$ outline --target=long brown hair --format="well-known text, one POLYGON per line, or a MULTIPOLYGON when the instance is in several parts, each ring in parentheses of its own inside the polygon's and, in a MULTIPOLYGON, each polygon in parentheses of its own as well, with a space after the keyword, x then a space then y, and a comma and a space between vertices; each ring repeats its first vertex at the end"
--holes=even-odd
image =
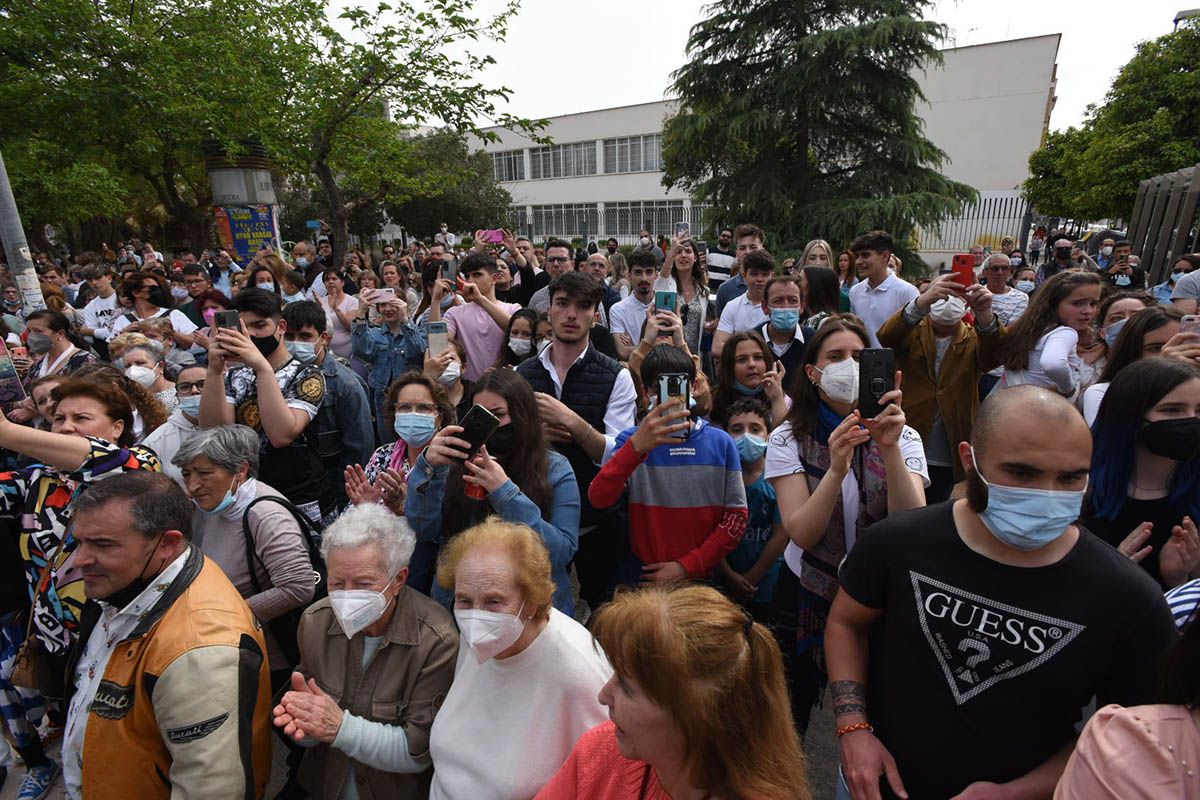
POLYGON ((592 629, 618 677, 632 679, 645 694, 672 717, 683 738, 684 764, 690 785, 716 796, 762 800, 809 799, 804 755, 793 722, 779 647, 770 631, 712 587, 691 585, 679 588, 654 588, 622 593, 598 611, 592 629))
POLYGON ((842 332, 849 332, 858 336, 866 347, 870 347, 869 338, 864 328, 854 320, 842 317, 831 317, 821 324, 816 333, 807 344, 802 362, 797 368, 800 374, 793 377, 791 394, 792 406, 785 420, 791 425, 794 437, 804 434, 812 435, 818 429, 818 410, 819 396, 816 385, 808 378, 805 367, 816 363, 822 352, 825 340, 835 333, 842 332))
MULTIPOLYGON (((726 423, 725 415, 726 409, 742 396, 735 389, 735 375, 736 353, 738 345, 746 340, 755 342, 764 356, 766 370, 773 369, 777 358, 756 330, 747 330, 735 334, 726 341, 717 370, 717 381, 713 391, 710 417, 712 421, 723 427, 726 423)), ((760 393, 758 397, 765 400, 760 393)))
POLYGON ((1079 271, 1059 272, 1043 283, 1032 295, 1027 309, 1011 327, 1003 347, 1003 365, 1007 370, 1020 371, 1028 370, 1028 360, 1039 339, 1051 330, 1059 326, 1058 305, 1078 288, 1086 286, 1101 286, 1101 278, 1094 273, 1079 271))
MULTIPOLYGON (((548 447, 533 391, 528 382, 513 369, 490 369, 470 387, 473 398, 483 391, 496 393, 505 399, 519 447, 503 458, 497 457, 508 476, 526 496, 540 508, 544 518, 549 513, 552 494, 548 479, 548 447)), ((464 499, 465 485, 462 464, 456 463, 451 468, 447 479, 443 511, 446 533, 453 534, 482 521, 486 503, 475 503, 464 499)))

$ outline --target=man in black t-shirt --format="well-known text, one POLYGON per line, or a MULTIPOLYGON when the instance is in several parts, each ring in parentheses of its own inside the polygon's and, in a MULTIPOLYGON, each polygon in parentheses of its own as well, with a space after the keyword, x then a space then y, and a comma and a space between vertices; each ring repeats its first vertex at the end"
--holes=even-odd
POLYGON ((1020 386, 997 393, 982 406, 969 442, 957 448, 968 478, 968 499, 894 515, 866 530, 844 562, 824 641, 845 778, 857 798, 888 797, 905 790, 910 798, 1022 796, 1050 797, 1072 750, 1081 709, 1095 696, 1099 704, 1137 705, 1154 700, 1157 662, 1176 636, 1169 611, 1156 585, 1132 562, 1076 524, 1087 482, 1091 451, 1090 433, 1077 411, 1064 399, 1040 387, 1020 386))

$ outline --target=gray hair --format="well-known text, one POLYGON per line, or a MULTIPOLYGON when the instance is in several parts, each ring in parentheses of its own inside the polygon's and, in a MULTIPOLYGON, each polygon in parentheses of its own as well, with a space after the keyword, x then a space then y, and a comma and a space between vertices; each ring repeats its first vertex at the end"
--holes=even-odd
POLYGON ((125 361, 125 356, 134 351, 141 351, 147 354, 155 364, 163 363, 164 359, 163 352, 163 345, 157 341, 151 340, 145 345, 134 345, 125 349, 122 353, 122 361, 125 361))
POLYGON ((987 270, 995 260, 1002 259, 1007 262, 1011 268, 1011 261, 1009 256, 1003 253, 993 253, 984 260, 981 265, 981 271, 987 270))
POLYGON ((204 456, 218 466, 230 472, 236 472, 243 462, 249 464, 249 477, 256 477, 259 465, 260 445, 259 435, 249 427, 238 424, 197 430, 184 440, 170 462, 181 469, 199 456, 204 456))
POLYGON ((388 575, 393 576, 409 565, 416 543, 415 533, 404 518, 396 516, 379 504, 370 503, 353 506, 336 519, 322 534, 321 552, 327 562, 332 550, 356 548, 365 545, 375 545, 379 549, 388 575))

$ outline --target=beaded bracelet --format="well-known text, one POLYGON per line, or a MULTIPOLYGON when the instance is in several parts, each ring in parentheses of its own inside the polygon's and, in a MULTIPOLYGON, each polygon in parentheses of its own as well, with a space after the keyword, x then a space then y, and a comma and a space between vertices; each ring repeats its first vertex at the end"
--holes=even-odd
POLYGON ((838 738, 842 737, 843 735, 861 730, 867 730, 873 732, 873 726, 867 722, 860 722, 838 728, 836 732, 838 738))

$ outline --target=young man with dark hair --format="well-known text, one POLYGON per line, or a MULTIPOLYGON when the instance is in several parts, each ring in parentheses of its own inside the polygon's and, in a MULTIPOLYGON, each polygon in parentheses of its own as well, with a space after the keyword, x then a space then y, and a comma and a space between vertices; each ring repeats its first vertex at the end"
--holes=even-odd
POLYGON ((338 509, 344 507, 348 501, 345 491, 345 469, 356 464, 367 464, 374 450, 374 434, 371 423, 371 408, 365 383, 352 369, 329 349, 331 337, 327 330, 327 319, 323 308, 315 301, 298 301, 285 305, 282 318, 285 325, 284 344, 291 357, 303 365, 313 364, 320 368, 325 380, 325 394, 315 421, 318 452, 327 472, 329 490, 338 509))
POLYGON ((1025 385, 994 393, 982 406, 969 442, 954 443, 968 480, 967 498, 891 515, 862 533, 839 569, 840 587, 830 611, 824 642, 845 782, 837 796, 878 797, 883 782, 896 794, 915 797, 1050 797, 1073 749, 1081 710, 1091 702, 1132 706, 1155 702, 1158 662, 1177 637, 1172 617, 1157 583, 1127 557, 1077 524, 1088 483, 1092 446, 1091 432, 1070 402, 1047 389, 1025 385))
POLYGON ((261 454, 260 478, 295 504, 315 523, 332 510, 327 476, 318 453, 316 430, 312 423, 325 399, 326 387, 321 368, 315 364, 300 364, 282 343, 288 326, 283 320, 279 296, 257 288, 239 291, 232 304, 242 317, 240 330, 218 328, 209 348, 208 370, 200 408, 200 428, 239 423, 252 428, 260 434, 261 454))
MULTIPOLYGON (((461 294, 468 302, 448 309, 444 316, 450 337, 462 343, 467 353, 467 367, 464 373, 466 380, 475 381, 495 363, 504 345, 506 333, 512 314, 521 309, 517 304, 499 302, 495 296, 494 276, 497 269, 495 258, 488 253, 474 252, 464 258, 459 266, 460 273, 466 282, 461 294)), ((438 321, 442 316, 440 305, 435 303, 430 306, 430 322, 438 321)))
POLYGON ((208 323, 204 320, 199 308, 195 304, 196 297, 214 287, 208 270, 197 264, 193 264, 184 267, 182 271, 184 284, 188 292, 189 302, 179 306, 179 310, 190 320, 199 327, 207 327, 208 323))
POLYGON ((694 361, 682 350, 669 345, 658 345, 651 350, 641 365, 641 378, 649 410, 639 426, 627 429, 616 438, 614 453, 587 488, 589 500, 594 508, 612 508, 628 490, 629 537, 633 557, 620 569, 619 582, 633 585, 664 584, 688 579, 701 580, 711 577, 723 559, 736 547, 745 529, 748 513, 737 448, 730 435, 700 419, 692 420, 690 410, 678 398, 660 402, 660 377, 670 374, 684 375, 691 386, 697 375, 694 361))
POLYGON ((770 278, 763 293, 763 310, 769 318, 758 331, 785 369, 784 384, 785 390, 800 373, 807 341, 816 332, 800 324, 800 315, 803 304, 799 278, 789 275, 777 275, 770 278))
POLYGON ((726 305, 740 295, 746 293, 747 287, 741 270, 745 256, 754 251, 764 249, 765 235, 759 227, 750 223, 743 223, 736 227, 732 235, 735 248, 735 259, 730 268, 732 277, 722 283, 717 293, 716 312, 719 319, 726 305))
POLYGON ((83 276, 96 296, 83 308, 82 321, 79 330, 96 349, 102 358, 108 358, 107 342, 111 336, 111 329, 119 304, 117 293, 113 286, 113 276, 106 264, 96 263, 83 268, 83 276))
POLYGON ((746 292, 730 301, 722 311, 712 345, 712 358, 718 361, 726 341, 734 334, 759 327, 770 320, 764 306, 766 285, 776 273, 775 259, 766 250, 758 249, 748 253, 743 259, 740 274, 746 287, 746 292))
POLYGON ((603 286, 594 278, 581 272, 566 272, 549 284, 551 303, 548 316, 553 333, 551 344, 538 355, 527 359, 516 368, 535 390, 541 418, 554 447, 569 460, 581 490, 580 542, 575 562, 584 598, 595 608, 612 588, 615 571, 625 552, 619 541, 621 526, 617 515, 592 508, 585 491, 611 450, 617 436, 635 422, 636 393, 630 372, 616 360, 598 351, 590 339, 603 286))
POLYGON ((1144 289, 1146 284, 1146 278, 1144 270, 1139 266, 1135 266, 1131 263, 1132 243, 1127 240, 1121 240, 1113 243, 1111 264, 1107 267, 1101 266, 1105 279, 1110 285, 1119 289, 1144 289))
POLYGON ((573 249, 569 243, 558 239, 551 239, 546 244, 544 250, 545 256, 543 266, 547 282, 532 295, 527 307, 541 314, 548 311, 550 303, 548 286, 550 282, 569 271, 574 269, 573 263, 574 253, 573 249))
POLYGON ((876 332, 891 316, 915 299, 920 294, 915 286, 904 281, 895 275, 887 265, 895 249, 895 243, 890 234, 881 230, 874 230, 858 237, 849 248, 856 258, 856 267, 862 280, 850 288, 849 296, 852 312, 862 319, 873 348, 880 347, 876 332))
POLYGON ((643 324, 648 310, 654 306, 654 296, 653 285, 658 275, 659 267, 652 254, 645 250, 635 250, 629 257, 630 279, 633 289, 628 297, 613 305, 609 311, 610 327, 620 359, 626 362, 640 341, 643 324))
POLYGON ((706 256, 706 268, 710 290, 715 290, 719 291, 719 287, 732 278, 735 270, 736 254, 732 229, 726 226, 720 229, 718 241, 715 247, 710 246, 706 256))

